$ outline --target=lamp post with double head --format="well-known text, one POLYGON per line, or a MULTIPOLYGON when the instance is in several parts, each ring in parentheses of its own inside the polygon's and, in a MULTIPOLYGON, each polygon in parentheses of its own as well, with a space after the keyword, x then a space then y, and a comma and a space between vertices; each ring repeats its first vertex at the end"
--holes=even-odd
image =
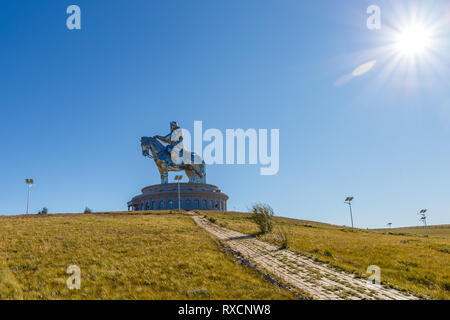
POLYGON ((426 216, 425 214, 427 211, 427 209, 422 209, 418 214, 421 216, 420 219, 424 224, 424 227, 425 237, 428 237, 428 232, 426 220, 426 216))
POLYGON ((351 202, 353 201, 354 197, 348 197, 345 199, 345 203, 349 205, 350 213, 352 227, 352 231, 354 231, 353 219, 352 215, 352 211, 351 202))

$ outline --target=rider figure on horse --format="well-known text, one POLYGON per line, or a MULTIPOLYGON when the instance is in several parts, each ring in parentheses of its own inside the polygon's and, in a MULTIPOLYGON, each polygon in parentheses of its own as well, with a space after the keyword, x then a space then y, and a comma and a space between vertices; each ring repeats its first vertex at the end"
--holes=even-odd
POLYGON ((176 146, 183 141, 183 137, 181 133, 181 129, 176 121, 171 121, 170 124, 170 133, 165 136, 156 135, 154 138, 159 140, 162 142, 167 143, 166 149, 165 149, 164 153, 168 153, 170 156, 172 151, 175 147, 176 146), (179 133, 178 137, 174 136, 174 132, 177 130, 180 130, 180 135, 179 133), (172 140, 173 138, 177 138, 176 141, 172 140))
POLYGON ((201 157, 193 152, 183 149, 183 138, 182 131, 177 122, 173 121, 170 124, 170 133, 164 136, 157 135, 153 137, 142 137, 141 142, 142 152, 143 156, 152 158, 155 162, 159 170, 162 184, 168 183, 168 171, 180 171, 184 170, 188 178, 190 183, 206 183, 206 170, 205 163, 201 157))

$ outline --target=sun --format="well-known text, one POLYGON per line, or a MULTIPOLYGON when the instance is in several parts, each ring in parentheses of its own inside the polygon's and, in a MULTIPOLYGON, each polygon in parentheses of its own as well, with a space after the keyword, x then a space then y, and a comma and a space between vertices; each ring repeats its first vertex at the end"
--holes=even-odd
POLYGON ((369 49, 364 42, 359 52, 353 53, 349 61, 352 61, 353 57, 357 57, 359 65, 353 71, 339 78, 333 85, 341 86, 351 80, 369 73, 373 74, 372 78, 367 77, 359 79, 370 81, 374 88, 382 90, 388 86, 397 89, 403 87, 408 94, 419 87, 423 89, 433 88, 435 84, 441 85, 448 75, 448 66, 450 62, 448 53, 450 44, 449 40, 448 12, 438 4, 430 6, 431 1, 423 1, 416 5, 407 6, 399 1, 393 1, 390 10, 384 10, 385 14, 380 30, 371 40, 369 49))
POLYGON ((420 55, 424 53, 429 49, 430 43, 430 33, 424 26, 418 25, 413 25, 401 31, 398 35, 396 41, 396 47, 398 52, 404 55, 411 56, 415 56, 420 55))

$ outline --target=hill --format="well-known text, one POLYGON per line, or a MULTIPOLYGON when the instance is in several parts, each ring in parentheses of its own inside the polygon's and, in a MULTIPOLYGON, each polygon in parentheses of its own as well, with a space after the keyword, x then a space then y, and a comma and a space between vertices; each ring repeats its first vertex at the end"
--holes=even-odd
MULTIPOLYGON (((294 295, 269 281, 252 269, 242 265, 209 234, 194 224, 190 216, 166 212, 115 212, 111 213, 36 215, 0 217, 0 299, 235 299, 294 299, 294 295), (69 290, 65 283, 69 276, 65 271, 69 265, 77 265, 81 268, 82 290, 69 290)), ((213 223, 226 228, 255 236, 260 240, 280 246, 279 230, 284 230, 288 236, 288 248, 293 251, 339 270, 355 273, 357 277, 367 277, 366 270, 369 265, 380 266, 383 285, 412 293, 422 298, 450 299, 450 225, 429 226, 430 238, 423 237, 423 227, 368 230, 357 229, 353 233, 350 228, 305 220, 277 217, 274 232, 262 236, 258 235, 258 229, 248 213, 198 211, 213 223)))
MULTIPOLYGON (((280 238, 277 234, 277 229, 281 228, 288 236, 289 243, 288 248, 303 255, 309 256, 332 267, 354 273, 362 277, 367 277, 366 271, 368 266, 377 264, 381 269, 381 278, 384 285, 408 291, 418 296, 439 299, 450 299, 450 230, 447 225, 429 227, 430 238, 423 237, 423 227, 402 228, 389 230, 367 230, 357 229, 352 233, 351 228, 309 221, 286 218, 276 217, 276 224, 274 232, 257 238, 273 244, 280 244, 280 238)), ((221 226, 247 234, 257 235, 258 229, 249 214, 233 212, 222 213, 201 211, 209 220, 221 226)))
POLYGON ((113 213, 111 214, 87 214, 35 215, 8 217, 0 217, 0 299, 203 299, 291 299, 296 298, 291 293, 268 281, 257 272, 236 262, 231 254, 224 252, 218 242, 204 231, 196 226, 189 216, 164 213, 143 214, 113 213), (81 270, 81 290, 68 290, 66 282, 70 275, 65 271, 69 265, 78 265, 81 270))

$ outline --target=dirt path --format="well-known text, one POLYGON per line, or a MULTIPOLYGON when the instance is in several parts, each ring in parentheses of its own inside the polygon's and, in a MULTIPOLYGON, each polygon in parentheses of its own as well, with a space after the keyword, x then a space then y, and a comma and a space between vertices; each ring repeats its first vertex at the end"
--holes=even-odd
POLYGON ((201 227, 216 237, 225 245, 243 258, 248 260, 264 272, 277 279, 304 297, 315 299, 337 299, 375 299, 402 300, 415 299, 417 298, 393 289, 388 289, 381 286, 370 284, 365 280, 357 278, 350 274, 334 270, 307 257, 288 250, 281 250, 275 246, 259 240, 252 236, 224 228, 210 222, 202 216, 193 213, 192 217, 197 225, 201 227))

